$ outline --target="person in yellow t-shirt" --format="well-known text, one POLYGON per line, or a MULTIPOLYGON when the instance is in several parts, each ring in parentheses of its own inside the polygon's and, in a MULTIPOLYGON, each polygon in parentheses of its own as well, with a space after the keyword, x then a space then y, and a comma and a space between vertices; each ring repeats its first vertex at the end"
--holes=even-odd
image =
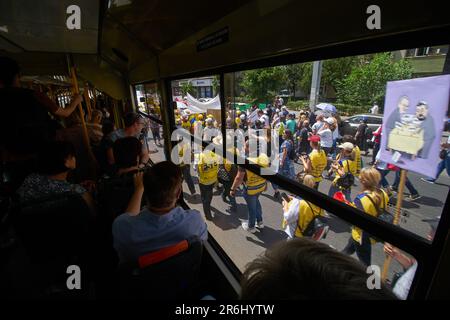
MULTIPOLYGON (((263 229, 264 227, 262 215, 262 208, 259 199, 261 193, 266 190, 267 186, 266 179, 248 170, 239 167, 238 171, 230 191, 230 196, 234 197, 237 188, 244 182, 244 198, 247 204, 248 210, 248 220, 242 223, 242 228, 251 233, 256 233, 256 228, 263 229)), ((248 160, 252 163, 259 165, 261 167, 268 167, 269 163, 269 159, 266 154, 262 153, 257 157, 249 157, 248 160)), ((245 147, 245 152, 249 153, 249 144, 247 140, 245 147)))
POLYGON ((341 191, 345 195, 346 199, 350 201, 351 197, 351 186, 344 189, 344 188, 339 187, 338 182, 339 179, 346 174, 351 174, 354 178, 356 175, 356 164, 353 150, 354 146, 351 142, 346 142, 338 146, 341 150, 340 154, 338 155, 337 160, 330 166, 335 173, 335 178, 332 183, 329 190, 328 195, 332 198, 336 192, 341 191))
POLYGON ((199 176, 199 184, 204 213, 207 220, 214 218, 211 211, 211 203, 213 195, 213 189, 218 180, 219 159, 217 155, 211 151, 204 151, 199 155, 199 159, 197 169, 199 176))
MULTIPOLYGON (((354 200, 354 204, 357 208, 374 217, 378 217, 381 211, 387 208, 389 199, 386 193, 382 190, 378 188, 381 178, 381 176, 377 169, 371 167, 361 169, 360 179, 362 192, 358 194, 354 200)), ((371 239, 368 233, 353 225, 351 234, 348 243, 342 252, 349 255, 356 253, 360 261, 367 266, 371 265, 371 248, 375 241, 376 240, 371 239)))
MULTIPOLYGON (((191 195, 195 195, 196 192, 194 183, 191 174, 191 167, 190 162, 186 163, 183 161, 181 161, 180 165, 180 169, 181 167, 183 173, 183 177, 187 184, 190 191, 191 195)), ((187 155, 186 153, 191 151, 191 149, 189 145, 189 143, 185 143, 181 142, 183 143, 180 147, 178 154, 179 155, 179 159, 184 159, 185 155, 189 157, 188 160, 191 156, 191 154, 187 155)))
POLYGON ((325 168, 327 164, 327 158, 325 153, 320 147, 320 137, 316 135, 312 135, 314 136, 309 137, 310 145, 312 149, 311 153, 307 156, 300 157, 304 167, 305 172, 313 176, 315 182, 314 189, 318 190, 319 184, 322 179, 322 173, 325 168))
POLYGON ((354 144, 354 149, 353 149, 355 157, 356 171, 356 175, 359 175, 362 167, 361 151, 358 145, 356 145, 356 143, 352 135, 345 135, 343 138, 343 142, 349 142, 353 144, 354 144))
MULTIPOLYGON (((306 229, 313 219, 314 216, 324 216, 325 214, 323 209, 303 199, 298 199, 290 197, 291 201, 287 201, 283 198, 283 222, 282 226, 289 239, 292 239, 298 237, 303 237, 306 229)), ((310 188, 314 188, 315 184, 316 184, 315 179, 312 175, 305 175, 303 179, 302 183, 310 188)), ((322 233, 320 238, 315 240, 320 240, 329 228, 326 228, 322 233)))

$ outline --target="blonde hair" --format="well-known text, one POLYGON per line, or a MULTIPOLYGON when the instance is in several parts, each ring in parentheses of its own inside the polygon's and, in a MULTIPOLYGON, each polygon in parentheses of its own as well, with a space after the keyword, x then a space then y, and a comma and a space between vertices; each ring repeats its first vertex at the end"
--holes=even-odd
POLYGON ((365 190, 370 191, 374 196, 373 200, 378 208, 382 205, 383 198, 384 196, 382 192, 378 187, 381 180, 381 176, 378 170, 373 167, 368 167, 361 169, 361 170, 359 179, 361 183, 365 190))
POLYGON ((316 184, 314 177, 311 175, 308 174, 304 176, 303 181, 302 183, 306 186, 311 187, 309 188, 314 188, 315 186, 315 182, 316 184))

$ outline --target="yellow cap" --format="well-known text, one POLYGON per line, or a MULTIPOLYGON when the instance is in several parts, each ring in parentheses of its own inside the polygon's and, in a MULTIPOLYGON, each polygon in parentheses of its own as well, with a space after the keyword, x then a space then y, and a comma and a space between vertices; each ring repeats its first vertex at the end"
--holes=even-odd
POLYGON ((200 113, 197 117, 198 120, 203 120, 203 115, 201 114, 200 113))
POLYGON ((213 118, 215 117, 211 114, 210 114, 206 117, 209 118, 213 118))
POLYGON ((241 119, 238 117, 237 116, 235 120, 236 124, 240 124, 241 123, 241 119))

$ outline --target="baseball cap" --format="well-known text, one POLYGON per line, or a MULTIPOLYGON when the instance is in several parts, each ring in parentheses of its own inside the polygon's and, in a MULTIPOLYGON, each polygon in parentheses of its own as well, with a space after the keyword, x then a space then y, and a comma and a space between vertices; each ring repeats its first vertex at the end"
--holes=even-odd
POLYGON ((309 137, 308 140, 308 141, 315 142, 320 142, 320 136, 316 135, 313 135, 309 137))
POLYGON ((340 148, 350 151, 353 150, 354 146, 353 144, 349 142, 346 142, 342 144, 337 147, 340 148))
POLYGON ((331 125, 335 123, 334 122, 333 118, 329 117, 325 119, 326 122, 331 125))

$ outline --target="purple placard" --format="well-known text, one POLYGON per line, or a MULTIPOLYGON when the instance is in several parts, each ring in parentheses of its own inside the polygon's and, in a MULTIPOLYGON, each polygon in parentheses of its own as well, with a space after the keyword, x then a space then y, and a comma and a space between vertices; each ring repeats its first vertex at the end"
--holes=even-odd
POLYGON ((435 178, 437 171, 437 166, 440 161, 439 155, 441 139, 446 113, 449 106, 450 84, 450 75, 438 76, 388 82, 387 86, 383 120, 380 160, 393 164, 401 168, 419 173, 429 177, 435 178))

